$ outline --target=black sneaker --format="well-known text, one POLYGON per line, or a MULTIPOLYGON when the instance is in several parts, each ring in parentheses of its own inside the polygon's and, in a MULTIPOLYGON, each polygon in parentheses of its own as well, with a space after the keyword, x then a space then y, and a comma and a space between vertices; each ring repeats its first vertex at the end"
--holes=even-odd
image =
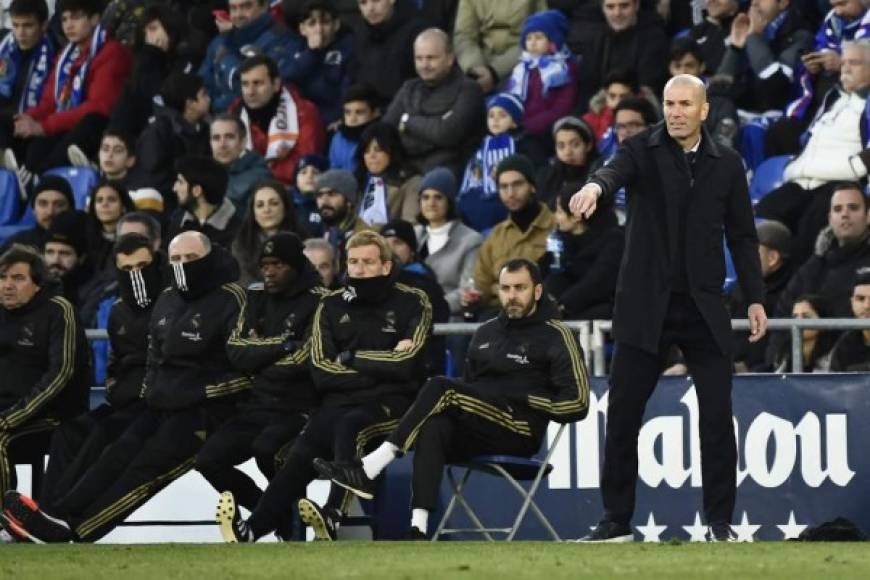
POLYGON ((429 539, 426 533, 420 530, 419 528, 413 526, 407 531, 404 539, 407 541, 428 541, 429 539))
POLYGON ((630 527, 626 525, 607 520, 601 520, 591 533, 579 539, 578 542, 601 543, 619 543, 634 542, 634 537, 630 527))
POLYGON ((361 498, 371 500, 375 493, 375 481, 369 478, 366 474, 359 459, 355 459, 351 462, 330 462, 320 458, 314 458, 313 465, 323 479, 329 479, 334 483, 350 491, 361 498))
POLYGON ((706 541, 710 543, 727 542, 737 542, 737 538, 729 524, 725 523, 714 523, 709 526, 705 536, 706 541))
POLYGON ((220 529, 221 534, 225 542, 230 543, 237 543, 254 542, 253 536, 248 525, 241 517, 234 496, 232 492, 226 491, 221 494, 217 508, 216 519, 220 529))
POLYGON ((334 509, 326 508, 322 508, 314 502, 306 498, 303 498, 298 501, 298 508, 300 517, 305 524, 313 529, 316 541, 336 541, 337 537, 337 529, 340 519, 334 509))
POLYGON ((72 541, 72 531, 67 523, 51 516, 42 511, 36 501, 14 490, 9 490, 4 496, 4 504, 5 508, 3 512, 4 527, 19 540, 34 543, 66 543, 72 541))

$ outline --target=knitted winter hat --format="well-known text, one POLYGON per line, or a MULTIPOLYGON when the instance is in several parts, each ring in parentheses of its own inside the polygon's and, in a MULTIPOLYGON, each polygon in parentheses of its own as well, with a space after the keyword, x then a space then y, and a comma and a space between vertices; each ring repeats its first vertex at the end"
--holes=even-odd
POLYGON ((531 160, 526 156, 522 154, 513 154, 503 159, 498 165, 496 171, 496 182, 501 174, 507 171, 516 171, 522 174, 529 183, 535 184, 535 169, 531 160))
POLYGON ((529 32, 541 32, 546 35, 550 42, 556 45, 557 51, 562 49, 565 43, 568 32, 569 26, 568 20, 561 11, 554 9, 550 9, 530 15, 524 22, 521 34, 521 46, 525 47, 526 37, 529 32))
POLYGON ((436 167, 425 174, 422 179, 417 192, 421 193, 427 189, 434 189, 442 194, 450 200, 454 200, 456 196, 457 188, 456 178, 450 170, 444 167, 436 167))
POLYGON ((486 107, 487 111, 493 107, 500 107, 508 113, 518 127, 522 125, 524 114, 524 106, 521 100, 516 96, 510 93, 499 93, 489 98, 486 102, 486 107))

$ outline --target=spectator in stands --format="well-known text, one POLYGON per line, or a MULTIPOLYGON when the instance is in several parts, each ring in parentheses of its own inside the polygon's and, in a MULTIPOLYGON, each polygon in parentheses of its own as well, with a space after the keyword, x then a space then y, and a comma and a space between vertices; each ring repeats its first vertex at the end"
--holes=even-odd
POLYGON ((227 197, 233 202, 240 217, 245 216, 252 187, 255 183, 271 178, 272 175, 263 157, 257 152, 246 148, 247 131, 243 122, 236 115, 224 114, 213 119, 210 125, 210 140, 212 157, 227 169, 228 177, 227 197))
MULTIPOLYGON (((184 40, 187 32, 186 18, 171 6, 160 4, 151 4, 139 10, 138 21, 135 25, 134 60, 132 72, 124 87, 122 94, 111 113, 109 126, 131 135, 139 135, 148 123, 153 107, 153 100, 166 78, 175 73, 193 70, 191 60, 180 52, 180 45, 184 40)), ((109 25, 110 29, 118 33, 118 29, 109 25)))
POLYGON ((783 109, 788 100, 801 54, 812 47, 813 35, 806 22, 790 0, 755 0, 747 13, 741 13, 733 18, 727 43, 728 47, 717 70, 717 77, 732 80, 731 92, 738 107, 755 112, 783 109))
POLYGON ((551 128, 554 122, 574 109, 577 98, 577 66, 565 42, 569 22, 559 10, 547 10, 530 16, 524 21, 520 42, 523 50, 507 84, 507 90, 521 100, 524 106, 523 126, 525 130, 526 150, 533 160, 541 162, 552 153, 551 128))
POLYGON ((613 310, 613 303, 618 273, 625 245, 623 229, 619 227, 617 217, 612 206, 608 207, 600 206, 590 218, 578 217, 570 213, 569 204, 571 197, 579 187, 569 183, 560 190, 558 195, 550 202, 556 227, 547 242, 547 251, 541 259, 545 290, 557 301, 564 319, 571 320, 611 319, 613 310))
POLYGON ((427 29, 414 40, 414 57, 418 78, 405 81, 384 115, 384 122, 398 128, 412 170, 421 174, 436 166, 447 166, 458 176, 479 137, 483 126, 483 93, 478 84, 464 75, 455 63, 449 36, 439 29, 427 29))
POLYGON ((175 165, 177 177, 173 190, 177 196, 179 205, 170 218, 168 231, 170 240, 185 230, 194 230, 204 233, 213 243, 228 249, 231 245, 241 221, 231 201, 225 196, 228 180, 226 169, 211 157, 201 157, 189 156, 178 160, 175 165))
POLYGON ((67 180, 59 176, 48 176, 42 177, 30 197, 30 202, 33 212, 35 223, 33 227, 18 232, 6 240, 0 248, 0 253, 4 252, 14 244, 20 244, 28 247, 40 253, 48 237, 48 230, 54 217, 59 214, 75 208, 75 202, 71 186, 67 180))
POLYGON ((61 501, 99 457, 146 408, 141 393, 143 380, 145 376, 149 320, 154 304, 168 283, 164 276, 166 263, 161 254, 154 251, 150 240, 143 235, 132 233, 119 237, 115 257, 115 275, 119 298, 112 304, 108 320, 107 329, 111 345, 106 382, 106 403, 65 422, 53 433, 49 455, 49 460, 39 498, 40 506, 53 513, 55 503, 61 501))
POLYGON ((870 265, 870 236, 867 223, 868 210, 866 197, 858 183, 836 183, 831 199, 828 219, 830 230, 825 230, 820 235, 814 255, 798 269, 782 294, 777 311, 779 316, 787 316, 797 297, 806 294, 818 295, 825 301, 828 311, 835 317, 848 317, 851 311, 849 301, 857 270, 870 265))
POLYGON ((136 161, 135 152, 135 143, 128 134, 110 127, 102 134, 98 155, 98 165, 99 171, 103 178, 113 181, 126 182, 129 170, 134 166, 136 161))
POLYGON ((483 138, 474 154, 469 158, 464 171, 457 202, 459 211, 468 225, 478 231, 487 231, 506 217, 507 211, 499 198, 495 172, 500 161, 517 152, 517 142, 524 112, 522 101, 510 93, 499 93, 486 100, 487 128, 488 134, 483 138))
MULTIPOLYGON (((870 371, 870 328, 846 331, 838 340, 832 350, 830 360, 830 372, 865 372, 870 371)), ((862 319, 870 319, 870 270, 866 269, 858 273, 852 290, 851 301, 852 312, 855 318, 862 319)))
POLYGON ((730 33, 732 21, 739 11, 740 5, 739 0, 704 0, 704 19, 688 30, 687 36, 697 42, 701 50, 702 60, 709 71, 717 71, 726 50, 726 40, 730 33))
POLYGON ((85 151, 95 151, 100 137, 108 122, 108 117, 121 92, 124 80, 130 73, 132 62, 129 52, 100 24, 101 0, 59 0, 56 10, 62 17, 64 34, 69 44, 57 57, 38 104, 17 115, 14 122, 14 138, 27 141, 25 159, 5 159, 7 170, 17 165, 26 183, 28 172, 38 174, 49 168, 68 164, 68 146, 75 144, 85 151))
POLYGON ((371 228, 357 215, 356 208, 359 192, 357 181, 351 173, 343 170, 329 170, 317 176, 315 183, 317 205, 323 227, 323 237, 334 248, 338 264, 344 263, 344 246, 347 239, 353 234, 371 228))
MULTIPOLYGON (((0 256, 0 376, 0 435, 5 443, 0 448, 0 495, 15 489, 18 457, 42 456, 47 449, 48 437, 62 419, 75 416, 87 409, 91 378, 88 347, 83 328, 79 325, 73 306, 59 294, 40 256, 25 247, 15 246, 0 256)), ((4 516, 4 526, 14 537, 19 537, 4 516)), ((3 507, 9 507, 4 496, 3 507)))
POLYGON ((316 105, 302 97, 298 90, 291 85, 284 86, 278 75, 277 63, 266 56, 255 56, 243 61, 239 73, 242 80, 242 99, 232 104, 231 111, 239 114, 247 130, 246 147, 263 155, 274 177, 288 185, 292 184, 296 164, 302 156, 312 153, 321 153, 325 146, 325 134, 316 105))
POLYGON ((406 165, 406 154, 399 134, 395 127, 381 122, 377 122, 370 125, 362 134, 356 154, 357 169, 356 173, 357 183, 362 185, 363 194, 358 211, 363 221, 372 226, 380 226, 393 219, 413 219, 417 212, 416 192, 420 177, 411 174, 406 165))
POLYGON ((104 180, 97 184, 90 194, 87 209, 86 233, 87 237, 87 254, 95 272, 109 272, 114 276, 114 246, 117 239, 117 225, 122 216, 127 212, 134 211, 135 207, 123 184, 114 181, 104 180))
POLYGON ((283 184, 272 179, 268 179, 253 185, 248 207, 232 245, 232 252, 239 264, 241 272, 240 285, 246 287, 251 283, 261 278, 260 255, 263 243, 272 236, 284 232, 292 233, 301 238, 306 238, 306 232, 300 228, 292 199, 283 184))
POLYGON ((342 102, 343 117, 341 123, 337 127, 329 145, 329 167, 333 169, 343 169, 352 172, 356 170, 355 156, 360 137, 365 129, 380 116, 377 93, 370 87, 366 85, 351 85, 345 93, 342 102))
POLYGON ((768 194, 757 203, 756 212, 758 216, 783 222, 794 235, 792 254, 797 263, 802 263, 811 255, 816 236, 825 224, 832 192, 838 181, 863 179, 867 174, 870 158, 864 147, 870 147, 870 135, 867 130, 866 101, 866 88, 870 86, 870 40, 844 43, 840 86, 830 89, 809 129, 809 136, 801 152, 785 168, 783 185, 768 194))
POLYGON ((191 469, 196 454, 209 434, 234 413, 241 394, 250 388, 251 380, 233 367, 229 359, 227 343, 244 303, 243 290, 232 282, 238 275, 237 267, 228 252, 219 246, 212 246, 206 236, 199 232, 183 232, 169 243, 169 253, 173 273, 171 289, 160 294, 152 312, 149 328, 149 345, 142 391, 149 412, 142 415, 90 467, 74 488, 50 508, 39 509, 36 503, 18 496, 8 507, 34 542, 94 542, 106 534, 167 485, 191 469))
POLYGON ((148 0, 106 0, 102 18, 102 24, 112 30, 119 42, 131 47, 135 42, 143 11, 148 0))
POLYGON ((317 176, 329 169, 328 161, 322 156, 317 154, 310 154, 301 158, 297 164, 295 178, 294 177, 295 186, 290 190, 296 210, 298 223, 305 229, 310 236, 321 236, 323 232, 323 227, 320 214, 317 207, 316 182, 317 176))
POLYGON ((547 8, 547 3, 542 0, 523 0, 519 2, 505 2, 497 0, 459 0, 453 34, 457 62, 463 71, 479 83, 484 94, 492 93, 500 83, 509 76, 520 55, 523 48, 520 42, 522 26, 526 18, 547 8))
POLYGON ((117 231, 118 239, 129 233, 136 233, 145 237, 149 240, 153 252, 159 252, 162 246, 162 228, 160 223, 154 216, 147 212, 141 211, 134 211, 123 215, 118 222, 117 231))
MULTIPOLYGON (((263 494, 255 482, 235 467, 254 456, 262 473, 270 480, 275 477, 277 453, 299 435, 309 415, 318 404, 318 396, 309 371, 309 343, 314 315, 323 293, 318 276, 303 254, 302 242, 295 234, 282 232, 269 237, 260 250, 259 263, 263 285, 247 289, 243 308, 227 345, 227 352, 233 365, 253 377, 252 395, 233 416, 211 435, 196 455, 196 468, 216 491, 232 493, 238 504, 253 512, 263 494)), ((276 526, 279 538, 290 539, 293 528, 293 514, 288 509, 276 526)))
POLYGON ((590 98, 587 112, 582 115, 582 119, 593 129, 597 143, 605 138, 612 126, 614 111, 619 102, 626 98, 637 96, 639 92, 634 73, 630 71, 617 69, 608 73, 604 80, 602 88, 590 98))
POLYGON ((274 79, 282 77, 287 73, 294 54, 303 48, 303 41, 274 20, 269 12, 269 0, 228 0, 231 26, 212 40, 200 67, 199 74, 205 81, 205 85, 212 100, 212 109, 217 112, 224 112, 242 93, 241 74, 243 61, 255 54, 271 60, 274 64, 274 79))
POLYGON ((555 122, 552 127, 552 134, 555 145, 555 157, 550 160, 547 166, 538 171, 538 177, 536 181, 536 189, 540 201, 552 205, 551 203, 567 185, 573 185, 577 189, 584 184, 590 167, 598 157, 593 131, 586 122, 574 116, 566 116, 555 122))
POLYGON ((288 65, 286 74, 282 75, 283 80, 296 86, 301 94, 317 106, 323 123, 328 126, 342 118, 342 96, 350 83, 351 65, 353 57, 353 36, 342 27, 336 8, 330 0, 305 0, 298 16, 297 25, 298 31, 305 41, 305 46, 296 52, 288 65))
POLYGON ((165 212, 170 213, 176 208, 178 200, 172 194, 175 178, 174 161, 185 156, 199 156, 210 155, 208 126, 206 121, 210 101, 201 78, 192 73, 175 73, 166 79, 160 89, 162 104, 155 103, 154 115, 148 125, 139 137, 136 146, 136 161, 127 181, 129 189, 155 188, 163 196, 165 212))
MULTIPOLYGON (((802 368, 800 372, 808 373, 819 372, 828 372, 830 364, 830 355, 837 337, 837 333, 815 329, 803 329, 801 333, 802 343, 802 368)), ((830 313, 827 309, 826 302, 820 296, 807 294, 799 297, 795 300, 790 311, 792 317, 799 319, 816 319, 830 317, 830 313)), ((777 373, 792 372, 792 361, 790 340, 780 341, 771 340, 768 350, 768 356, 772 364, 770 371, 777 373)))
POLYGON ((502 266, 508 259, 521 257, 536 262, 546 252, 546 240, 555 223, 552 212, 538 200, 535 185, 534 166, 528 158, 519 153, 506 158, 499 163, 496 174, 500 198, 508 211, 508 218, 494 227, 481 246, 474 273, 475 291, 466 288, 461 300, 463 306, 470 305, 486 312, 498 307, 498 279, 502 266))
POLYGON ((634 73, 640 86, 645 87, 658 96, 665 81, 665 71, 663 65, 667 59, 668 39, 661 19, 653 12, 640 9, 640 0, 602 0, 601 7, 604 22, 594 27, 579 39, 579 52, 582 56, 580 98, 581 106, 588 102, 590 96, 599 90, 606 75, 615 69, 624 69, 634 73))
POLYGON ((45 242, 42 255, 48 272, 62 285, 62 294, 73 306, 80 307, 84 300, 85 291, 94 273, 94 266, 89 257, 86 230, 86 215, 78 209, 57 214, 48 229, 48 237, 45 242))
MULTIPOLYGON (((539 451, 550 422, 569 423, 585 418, 588 408, 589 386, 581 349, 573 333, 557 320, 551 304, 544 298, 540 273, 534 264, 525 259, 511 259, 499 272, 499 317, 480 327, 472 338, 464 381, 435 377, 427 381, 414 402, 385 441, 370 453, 350 461, 315 459, 314 466, 319 474, 362 498, 372 499, 376 492, 376 478, 393 460, 413 447, 415 451, 412 481, 412 511, 408 539, 427 540, 428 515, 437 509, 444 465, 458 463, 481 454, 504 454, 530 457, 539 451)), ((318 510, 317 519, 325 520, 329 512, 318 510)))
POLYGON ((417 253, 432 270, 443 290, 453 319, 462 319, 461 288, 473 275, 478 253, 482 240, 481 235, 461 222, 456 207, 456 179, 448 169, 441 167, 429 171, 422 179, 419 186, 419 213, 417 220, 420 225, 416 226, 416 237, 418 241, 417 253))
POLYGON ((338 286, 338 271, 335 260, 335 253, 333 247, 325 240, 317 238, 311 238, 304 241, 304 253, 314 269, 318 272, 323 287, 334 291, 338 286))
POLYGON ((354 82, 368 84, 376 90, 379 98, 379 106, 384 107, 391 101, 405 81, 414 77, 415 69, 413 43, 424 26, 412 2, 391 0, 366 0, 358 3, 363 22, 359 29, 355 31, 354 64, 354 71, 352 75, 354 82))
POLYGON ((347 509, 347 492, 339 486, 332 487, 324 509, 330 522, 324 527, 320 507, 305 498, 306 487, 317 476, 311 460, 320 455, 348 462, 381 441, 399 416, 408 408, 415 392, 424 379, 423 355, 431 329, 431 307, 424 293, 395 282, 391 274, 394 267, 389 246, 376 232, 359 232, 348 240, 347 285, 344 292, 333 292, 323 298, 315 314, 311 336, 311 374, 322 401, 289 451, 286 462, 270 483, 254 511, 247 520, 242 520, 236 498, 230 493, 222 494, 218 508, 218 519, 224 540, 228 542, 252 542, 277 529, 298 499, 300 516, 314 531, 319 540, 336 540, 335 532, 347 509))

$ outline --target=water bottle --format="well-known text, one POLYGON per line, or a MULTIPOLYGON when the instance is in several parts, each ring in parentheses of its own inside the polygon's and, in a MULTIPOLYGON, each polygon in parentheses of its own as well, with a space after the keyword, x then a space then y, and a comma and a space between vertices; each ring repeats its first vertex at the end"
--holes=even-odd
POLYGON ((552 231, 547 238, 546 250, 551 255, 550 270, 551 273, 562 273, 564 270, 563 256, 564 252, 564 242, 557 231, 552 231))

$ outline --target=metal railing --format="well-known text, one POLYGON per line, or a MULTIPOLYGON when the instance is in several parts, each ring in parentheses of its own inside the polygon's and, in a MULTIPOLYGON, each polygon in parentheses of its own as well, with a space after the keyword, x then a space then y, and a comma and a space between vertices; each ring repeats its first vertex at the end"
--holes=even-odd
MULTIPOLYGON (((863 330, 870 329, 870 319, 799 319, 786 318, 782 319, 769 319, 768 324, 768 331, 788 330, 790 334, 792 359, 792 373, 801 373, 803 369, 803 357, 801 331, 805 329, 832 330, 863 330)), ((567 326, 578 333, 578 339, 584 351, 586 365, 596 377, 606 375, 606 336, 611 332, 612 322, 608 320, 594 320, 592 321, 565 321, 567 326)), ((482 323, 438 323, 433 325, 433 334, 438 335, 472 335, 482 323)), ((106 339, 108 335, 104 329, 88 329, 85 334, 89 340, 106 339)), ((749 324, 747 319, 735 319, 731 321, 733 330, 748 331, 749 324)))

